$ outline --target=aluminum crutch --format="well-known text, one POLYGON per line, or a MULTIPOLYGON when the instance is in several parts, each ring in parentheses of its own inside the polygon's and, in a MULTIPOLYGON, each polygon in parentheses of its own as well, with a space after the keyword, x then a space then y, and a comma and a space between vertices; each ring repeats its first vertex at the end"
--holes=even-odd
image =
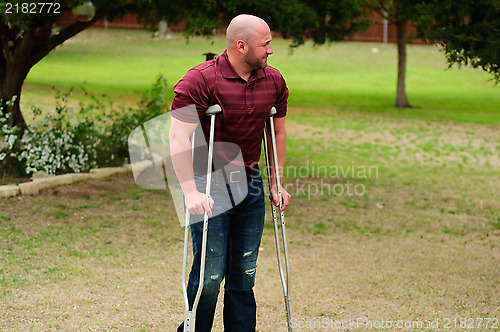
POLYGON ((277 111, 275 107, 273 106, 270 111, 269 122, 269 129, 266 121, 263 138, 266 162, 268 182, 269 186, 270 198, 272 201, 271 190, 271 162, 268 148, 267 133, 270 132, 272 144, 273 160, 274 172, 279 203, 279 207, 281 226, 282 243, 285 262, 285 273, 283 270, 283 266, 281 258, 281 253, 278 227, 276 206, 271 204, 276 246, 278 266, 283 290, 288 328, 289 332, 293 331, 292 324, 292 310, 290 292, 290 271, 286 235, 284 212, 282 210, 282 196, 278 161, 274 125, 273 118, 277 111))
MULTIPOLYGON (((191 310, 190 311, 187 290, 186 274, 187 264, 188 240, 189 234, 190 214, 186 207, 185 233, 184 238, 183 271, 182 276, 184 303, 185 301, 184 332, 194 332, 195 328, 196 312, 203 288, 204 282, 206 251, 208 224, 208 216, 207 212, 204 213, 203 228, 202 245, 199 280, 197 293, 191 310)), ((215 114, 222 112, 221 106, 217 104, 209 107, 205 114, 211 117, 210 131, 208 149, 208 159, 206 185, 206 199, 209 204, 210 197, 212 170, 213 152, 215 123, 215 114)), ((194 156, 194 149, 195 133, 193 133, 191 138, 192 146, 192 156, 194 156)))

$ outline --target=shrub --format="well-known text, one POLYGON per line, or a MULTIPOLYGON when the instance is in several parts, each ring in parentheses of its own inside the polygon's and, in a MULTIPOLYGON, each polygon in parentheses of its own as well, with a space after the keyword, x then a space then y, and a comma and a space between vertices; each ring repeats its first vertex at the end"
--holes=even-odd
POLYGON ((68 106, 68 99, 73 93, 56 92, 56 108, 54 114, 45 114, 37 107, 33 108, 34 118, 25 131, 20 140, 21 132, 19 128, 10 126, 10 114, 4 114, 0 108, 0 126, 2 130, 0 137, 0 165, 5 166, 11 163, 16 163, 21 172, 28 175, 37 171, 44 171, 49 174, 59 174, 69 172, 83 172, 95 167, 121 165, 127 161, 128 153, 127 138, 134 128, 169 109, 165 97, 168 85, 163 77, 159 76, 149 92, 143 96, 138 107, 130 107, 107 105, 92 95, 93 102, 89 105, 81 105, 77 111, 68 106))
POLYGON ((7 102, 5 106, 0 102, 0 126, 1 130, 0 135, 0 163, 4 165, 8 163, 9 159, 16 158, 15 146, 19 139, 21 132, 20 128, 16 126, 12 127, 11 124, 10 113, 4 113, 4 107, 10 105, 8 104, 14 103, 18 96, 14 96, 12 100, 7 102))
POLYGON ((88 108, 81 106, 79 110, 75 111, 68 106, 67 99, 72 93, 62 94, 56 93, 56 113, 43 115, 39 108, 33 107, 34 119, 25 132, 22 139, 23 147, 19 160, 23 163, 25 173, 29 174, 39 171, 44 171, 49 174, 58 174, 68 172, 83 172, 97 166, 96 159, 96 148, 99 142, 99 131, 91 113, 88 108))
POLYGON ((168 90, 168 85, 166 79, 160 75, 150 90, 142 98, 138 107, 121 107, 118 109, 111 108, 106 115, 104 121, 107 124, 102 128, 106 130, 102 132, 101 141, 98 147, 98 161, 100 165, 113 165, 122 164, 128 160, 128 137, 134 129, 149 120, 165 112, 168 108, 168 104, 166 98, 166 94, 168 90))

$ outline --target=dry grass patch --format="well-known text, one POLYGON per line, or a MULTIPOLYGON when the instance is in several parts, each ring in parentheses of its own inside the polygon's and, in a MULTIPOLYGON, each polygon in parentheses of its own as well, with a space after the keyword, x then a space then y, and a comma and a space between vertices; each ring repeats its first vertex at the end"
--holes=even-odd
POLYGON ((459 165, 476 168, 486 166, 500 167, 500 139, 497 126, 471 123, 455 123, 431 122, 420 120, 411 120, 396 118, 383 118, 379 115, 368 115, 360 113, 356 116, 339 115, 338 120, 333 112, 332 120, 321 125, 312 125, 290 120, 287 125, 287 130, 291 138, 297 140, 314 140, 313 151, 330 151, 347 147, 353 152, 362 152, 369 150, 379 163, 386 166, 397 162, 408 165, 433 166, 450 166, 459 165))
MULTIPOLYGON (((0 231, 2 242, 1 293, 0 328, 8 331, 79 330, 159 331, 172 330, 183 318, 183 303, 180 283, 183 233, 175 217, 172 203, 165 192, 143 190, 136 187, 130 174, 123 174, 104 180, 96 180, 65 187, 47 191, 36 197, 19 197, 1 201, 0 231), (53 211, 67 212, 58 217, 53 211)), ((377 232, 373 214, 329 200, 312 201, 297 197, 287 214, 292 270, 292 297, 296 321, 340 320, 352 318, 429 320, 450 317, 498 317, 498 263, 500 231, 489 228, 485 233, 458 235, 432 231, 432 227, 408 233, 397 229, 377 232)), ((286 331, 282 292, 277 269, 272 229, 268 218, 260 254, 255 292, 258 303, 258 331, 286 331)), ((222 304, 217 311, 214 331, 222 331, 222 304)), ((390 214, 377 220, 384 221, 390 214)))
MULTIPOLYGON (((335 110, 313 121, 317 113, 302 121, 292 116, 288 123, 289 143, 288 162, 295 167, 305 167, 305 172, 287 176, 284 182, 293 199, 286 213, 292 272, 291 291, 296 324, 305 326, 298 331, 318 330, 318 324, 352 319, 439 322, 443 328, 446 319, 475 318, 499 318, 500 278, 500 232, 498 159, 499 138, 493 127, 487 125, 456 123, 435 123, 367 115, 347 114, 335 110), (370 167, 377 167, 377 175, 365 176, 351 172, 345 167, 370 167), (330 171, 344 166, 344 174, 317 173, 322 165, 330 171), (364 188, 361 195, 347 192, 349 184, 364 188)), ((135 185, 131 174, 120 174, 107 179, 95 180, 45 191, 38 196, 0 200, 0 238, 1 244, 0 287, 0 330, 21 331, 70 330, 173 331, 183 318, 184 307, 181 288, 183 230, 179 225, 171 198, 167 192, 141 189, 135 185)), ((258 305, 258 331, 286 331, 285 313, 275 254, 273 228, 268 214, 261 248, 255 289, 258 305)), ((221 301, 215 317, 214 331, 223 331, 221 301)), ((424 327, 410 330, 432 330, 424 327)))

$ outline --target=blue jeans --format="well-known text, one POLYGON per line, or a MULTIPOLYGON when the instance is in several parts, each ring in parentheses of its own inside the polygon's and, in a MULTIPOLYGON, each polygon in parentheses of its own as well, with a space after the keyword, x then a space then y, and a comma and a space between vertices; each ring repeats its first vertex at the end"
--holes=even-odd
MULTIPOLYGON (((254 332, 256 327, 256 305, 253 289, 256 271, 256 263, 263 230, 265 215, 265 203, 261 175, 249 179, 241 184, 248 186, 248 194, 242 202, 229 210, 209 219, 208 226, 204 281, 204 285, 196 313, 196 319, 195 324, 197 332, 211 331, 215 310, 221 282, 225 278, 223 319, 225 331, 243 332, 248 331, 254 332)), ((190 308, 192 308, 198 287, 202 237, 203 231, 203 221, 191 225, 191 234, 193 241, 193 253, 194 259, 189 278, 187 289, 190 308)), ((217 209, 217 192, 212 185, 212 191, 211 195, 214 200, 214 209, 217 209)), ((183 323, 176 331, 183 332, 183 323)), ((204 188, 198 188, 203 193, 204 188)))

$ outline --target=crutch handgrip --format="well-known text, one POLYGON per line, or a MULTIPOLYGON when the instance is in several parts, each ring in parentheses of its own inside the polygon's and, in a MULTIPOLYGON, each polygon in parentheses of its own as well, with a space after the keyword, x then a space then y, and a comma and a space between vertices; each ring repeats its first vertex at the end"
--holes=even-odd
POLYGON ((209 107, 208 108, 205 114, 206 115, 213 115, 221 112, 222 110, 220 105, 219 104, 215 104, 209 107))

